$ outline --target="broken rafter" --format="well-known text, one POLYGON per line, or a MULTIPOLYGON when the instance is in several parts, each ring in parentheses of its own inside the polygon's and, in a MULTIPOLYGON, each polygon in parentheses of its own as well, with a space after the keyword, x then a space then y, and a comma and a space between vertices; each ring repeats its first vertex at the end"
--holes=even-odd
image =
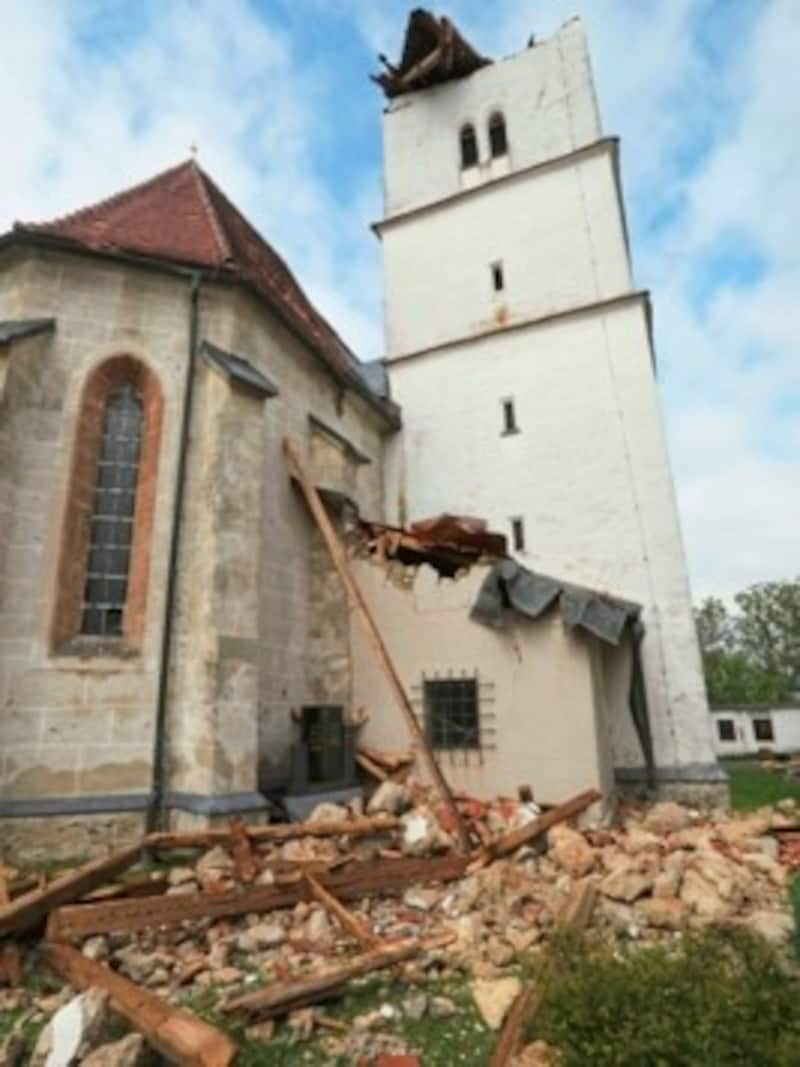
POLYGON ((340 966, 320 974, 286 983, 274 983, 264 989, 236 998, 223 1007, 225 1012, 242 1012, 268 1018, 284 1015, 293 1010, 311 1005, 336 994, 351 980, 409 959, 426 951, 444 946, 452 940, 451 934, 421 941, 414 939, 379 948, 352 959, 340 966))
POLYGON ((468 831, 455 802, 453 796, 437 762, 427 738, 418 721, 408 696, 365 599, 351 572, 347 557, 314 485, 307 473, 296 447, 288 437, 284 442, 284 450, 291 470, 300 485, 310 511, 318 526, 343 585, 376 655, 379 664, 394 694, 412 737, 422 752, 432 778, 453 820, 461 850, 467 852, 471 846, 468 831))
POLYGON ((315 898, 337 921, 342 928, 359 942, 365 949, 375 949, 380 941, 364 922, 342 905, 340 901, 323 887, 320 883, 312 874, 307 872, 305 876, 315 898))
POLYGON ((488 847, 487 851, 492 858, 508 855, 539 837, 553 826, 579 814, 601 798, 601 794, 595 789, 590 789, 551 809, 532 821, 494 841, 488 847))
MULTIPOLYGON (((333 821, 317 821, 259 826, 243 826, 242 830, 251 842, 284 841, 301 837, 324 837, 344 835, 359 836, 395 829, 399 826, 399 819, 387 814, 380 814, 375 816, 333 821)), ((146 846, 153 849, 205 848, 217 845, 232 845, 236 834, 229 829, 211 829, 206 831, 178 832, 159 832, 148 835, 145 839, 146 846)))
MULTIPOLYGON (((243 891, 178 895, 115 901, 101 904, 64 907, 52 913, 49 936, 57 940, 69 940, 94 934, 120 931, 133 932, 155 926, 175 926, 187 920, 208 918, 213 919, 290 907, 313 898, 312 890, 301 874, 296 885, 285 887, 254 886, 243 891)), ((340 899, 358 899, 368 896, 401 892, 410 885, 452 881, 463 876, 469 862, 469 857, 451 855, 432 859, 398 859, 352 865, 346 870, 315 872, 320 883, 340 899)))
MULTIPOLYGON (((524 987, 515 1001, 505 1021, 494 1050, 489 1067, 507 1067, 516 1053, 523 1025, 531 1022, 540 1008, 554 965, 552 956, 548 955, 537 981, 524 987)), ((597 898, 597 885, 591 877, 577 884, 556 918, 556 925, 561 930, 567 929, 582 930, 587 927, 597 898)))
POLYGON ((107 992, 113 1009, 122 1016, 159 1052, 171 1063, 181 1067, 228 1067, 238 1055, 238 1046, 224 1034, 188 1011, 172 1007, 98 962, 88 959, 70 945, 51 943, 48 947, 49 961, 56 971, 78 989, 99 988, 107 992))
POLYGON ((0 909, 0 936, 24 933, 36 927, 53 909, 80 899, 84 895, 136 863, 141 858, 141 846, 138 845, 92 862, 76 871, 63 875, 44 888, 31 891, 17 898, 0 909))

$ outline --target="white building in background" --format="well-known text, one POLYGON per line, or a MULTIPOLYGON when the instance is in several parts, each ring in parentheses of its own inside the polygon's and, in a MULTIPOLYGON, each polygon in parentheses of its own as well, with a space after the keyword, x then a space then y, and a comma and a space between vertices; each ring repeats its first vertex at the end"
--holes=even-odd
POLYGON ((800 752, 800 707, 772 708, 739 708, 715 709, 711 713, 714 722, 715 750, 720 757, 754 755, 761 751, 788 754, 800 752))
MULTIPOLYGON (((485 517, 491 528, 506 531, 518 559, 530 568, 638 602, 644 606, 644 666, 658 776, 664 785, 718 788, 721 776, 714 753, 664 426, 658 398, 649 295, 633 282, 620 178, 619 142, 602 131, 583 27, 574 19, 552 37, 502 61, 486 62, 456 33, 436 42, 435 22, 411 19, 402 64, 380 79, 389 98, 384 117, 385 215, 375 227, 384 247, 386 360, 392 398, 403 407, 404 428, 387 456, 386 498, 389 521, 407 522, 447 509, 485 517)), ((614 718, 613 752, 618 781, 642 776, 643 752, 628 717, 614 718)))

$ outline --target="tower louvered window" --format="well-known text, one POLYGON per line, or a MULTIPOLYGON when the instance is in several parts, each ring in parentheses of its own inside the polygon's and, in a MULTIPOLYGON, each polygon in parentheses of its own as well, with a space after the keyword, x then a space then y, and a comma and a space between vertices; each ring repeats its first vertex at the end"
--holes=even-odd
POLYGON ((127 596, 134 514, 143 428, 143 405, 141 396, 132 384, 124 384, 110 391, 106 401, 98 459, 81 622, 81 633, 93 635, 118 636, 123 633, 123 617, 127 596))

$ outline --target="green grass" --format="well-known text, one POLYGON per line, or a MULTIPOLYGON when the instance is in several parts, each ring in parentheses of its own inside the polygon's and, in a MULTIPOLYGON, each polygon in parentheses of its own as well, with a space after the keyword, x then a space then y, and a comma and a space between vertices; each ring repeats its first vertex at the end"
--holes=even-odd
POLYGON ((800 780, 787 778, 782 771, 772 772, 760 767, 757 761, 743 760, 722 760, 722 764, 729 777, 732 808, 739 810, 750 810, 767 805, 773 805, 781 799, 792 797, 800 803, 800 780))
POLYGON ((800 1062, 800 981, 765 944, 742 930, 709 930, 663 946, 640 947, 626 956, 578 938, 565 938, 557 948, 555 972, 548 986, 539 1015, 526 1027, 525 1040, 545 1039, 562 1051, 565 1067, 750 1067, 796 1067, 800 1062))
MULTIPOLYGON (((345 996, 322 1007, 330 1018, 348 1022, 357 1016, 389 1004, 398 1009, 397 1017, 384 1022, 376 1033, 396 1035, 404 1039, 409 1049, 417 1053, 425 1067, 486 1067, 497 1036, 485 1026, 473 1001, 466 979, 461 978, 440 982, 433 981, 417 986, 389 978, 374 978, 360 985, 351 984, 345 996), (458 1010, 453 1016, 443 1019, 432 1018, 427 1014, 420 1020, 407 1019, 401 1012, 401 1001, 419 991, 430 996, 446 996, 453 1000, 458 1010)), ((332 1059, 323 1046, 322 1037, 332 1035, 333 1031, 316 1030, 310 1041, 295 1042, 290 1028, 283 1023, 279 1023, 269 1044, 247 1041, 244 1026, 217 1011, 218 994, 211 990, 186 1002, 188 1007, 228 1032, 240 1045, 242 1050, 237 1060, 237 1067, 291 1067, 300 1063, 312 1067, 339 1064, 343 1067, 351 1062, 349 1058, 332 1059)))

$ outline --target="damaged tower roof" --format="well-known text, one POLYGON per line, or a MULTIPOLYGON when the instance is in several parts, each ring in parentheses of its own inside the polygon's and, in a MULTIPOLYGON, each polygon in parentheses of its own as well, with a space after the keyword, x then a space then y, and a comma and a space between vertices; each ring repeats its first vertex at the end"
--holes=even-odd
POLYGON ((415 9, 410 14, 402 56, 399 65, 393 65, 382 55, 378 57, 387 69, 384 73, 372 76, 372 80, 381 86, 386 96, 390 98, 467 76, 492 61, 477 52, 446 17, 439 18, 424 9, 415 9))

